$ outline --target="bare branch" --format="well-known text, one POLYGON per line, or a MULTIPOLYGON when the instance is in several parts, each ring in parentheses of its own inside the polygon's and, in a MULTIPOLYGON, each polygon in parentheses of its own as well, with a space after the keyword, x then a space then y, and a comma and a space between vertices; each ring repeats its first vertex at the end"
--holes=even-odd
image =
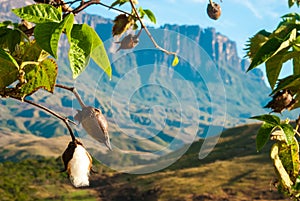
MULTIPOLYGON (((132 14, 128 12, 122 10, 105 4, 100 2, 100 0, 91 0, 87 2, 84 2, 79 6, 72 11, 73 14, 76 14, 80 12, 88 7, 92 5, 100 5, 107 8, 117 11, 121 13, 122 13, 132 16, 132 14)), ((76 1, 71 2, 71 4, 78 2, 78 0, 76 1)), ((70 2, 66 3, 67 4, 70 2)))
POLYGON ((71 91, 75 96, 76 97, 78 101, 81 106, 81 108, 85 108, 86 106, 80 96, 75 87, 68 87, 63 85, 57 84, 54 86, 60 88, 71 91))
POLYGON ((69 124, 69 122, 73 124, 77 125, 77 124, 66 117, 64 117, 58 114, 52 110, 46 107, 34 102, 30 101, 26 99, 24 99, 22 100, 21 98, 13 97, 9 97, 17 100, 18 100, 22 102, 25 102, 41 109, 61 120, 64 122, 68 129, 70 135, 72 139, 72 141, 75 141, 76 138, 69 124))

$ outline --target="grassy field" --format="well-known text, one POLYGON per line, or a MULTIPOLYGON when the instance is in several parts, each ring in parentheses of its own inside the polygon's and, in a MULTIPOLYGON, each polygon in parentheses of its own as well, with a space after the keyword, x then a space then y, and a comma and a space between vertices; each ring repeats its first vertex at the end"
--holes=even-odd
POLYGON ((98 172, 91 176, 91 187, 80 189, 76 189, 71 186, 65 173, 58 173, 62 168, 62 164, 60 158, 35 156, 31 159, 27 159, 16 162, 3 161, 0 165, 0 193, 1 195, 0 200, 89 200, 116 201, 189 201, 212 200, 220 201, 265 200, 289 200, 278 193, 273 186, 275 179, 275 174, 268 153, 271 144, 267 145, 261 153, 256 152, 255 145, 255 136, 259 125, 255 124, 253 125, 248 125, 226 130, 221 136, 217 145, 209 156, 202 160, 198 160, 198 153, 202 143, 201 140, 193 144, 184 156, 171 166, 159 172, 142 175, 133 175, 115 172, 99 164, 95 164, 94 169, 98 172))

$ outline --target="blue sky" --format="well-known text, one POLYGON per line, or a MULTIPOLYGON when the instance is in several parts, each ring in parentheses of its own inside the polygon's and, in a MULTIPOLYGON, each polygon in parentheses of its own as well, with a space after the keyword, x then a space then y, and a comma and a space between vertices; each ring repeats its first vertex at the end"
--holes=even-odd
MULTIPOLYGON (((281 16, 289 12, 299 12, 299 8, 295 6, 290 9, 288 7, 287 0, 280 0, 276 1, 272 0, 224 0, 221 2, 217 0, 214 1, 221 5, 222 11, 221 17, 216 21, 209 18, 206 13, 206 8, 209 0, 187 0, 183 1, 175 0, 139 0, 138 6, 141 6, 145 9, 151 9, 156 16, 157 20, 157 26, 159 26, 167 23, 172 24, 181 24, 198 25, 203 28, 212 27, 216 28, 217 31, 226 36, 237 43, 237 47, 240 58, 245 55, 245 51, 243 50, 248 39, 261 29, 266 29, 267 31, 271 31, 278 25, 281 16)), ((115 13, 101 8, 101 6, 93 6, 87 10, 87 12, 101 15, 105 17, 112 18, 117 15, 115 13)), ((111 4, 112 1, 100 1, 107 4, 111 4)), ((288 69, 285 69, 286 73, 288 73, 288 69)))
MULTIPOLYGON (((244 54, 243 48, 245 43, 249 37, 253 35, 258 31, 265 28, 267 30, 271 31, 278 25, 281 16, 289 12, 300 11, 295 5, 292 9, 288 9, 287 0, 273 1, 275 0, 223 0, 223 2, 215 1, 220 4, 222 9, 222 15, 217 21, 211 20, 206 13, 206 7, 209 0, 187 0, 182 3, 184 1, 174 0, 140 0, 138 5, 152 10, 156 16, 157 20, 157 27, 166 23, 184 25, 182 24, 198 25, 203 28, 210 27, 214 27, 219 32, 227 36, 232 40, 236 41, 238 46, 239 56, 243 56, 244 54)), ((92 6, 87 11, 87 12, 101 15, 105 17, 113 18, 117 13, 110 11, 106 9, 101 9, 101 6, 92 6)), ((112 1, 100 1, 104 3, 111 4, 112 1)))

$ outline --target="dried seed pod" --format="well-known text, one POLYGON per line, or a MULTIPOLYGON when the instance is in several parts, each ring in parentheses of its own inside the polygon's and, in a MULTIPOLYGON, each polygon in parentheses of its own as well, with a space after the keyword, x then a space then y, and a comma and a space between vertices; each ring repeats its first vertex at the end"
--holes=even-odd
POLYGON ((114 35, 112 36, 121 35, 131 27, 135 22, 131 16, 127 16, 126 14, 120 14, 115 18, 113 22, 114 24, 112 29, 112 33, 114 35))
POLYGON ((100 110, 92 107, 91 106, 87 106, 82 108, 82 111, 78 110, 78 112, 75 116, 74 119, 80 122, 87 133, 96 140, 101 143, 104 143, 111 151, 112 149, 110 143, 110 141, 108 131, 108 124, 106 119, 100 110))
POLYGON ((138 36, 130 34, 128 35, 121 40, 123 41, 117 42, 115 43, 120 43, 120 46, 117 51, 119 51, 121 49, 131 49, 135 47, 139 42, 138 36))
POLYGON ((273 99, 263 108, 271 108, 273 113, 274 112, 280 113, 285 109, 286 109, 290 110, 294 105, 294 104, 298 102, 294 99, 293 100, 293 96, 290 91, 291 90, 283 90, 276 93, 273 97, 273 99))
POLYGON ((208 4, 207 9, 207 13, 210 18, 216 20, 220 17, 221 13, 221 9, 220 5, 214 2, 213 1, 213 5, 210 3, 208 4))

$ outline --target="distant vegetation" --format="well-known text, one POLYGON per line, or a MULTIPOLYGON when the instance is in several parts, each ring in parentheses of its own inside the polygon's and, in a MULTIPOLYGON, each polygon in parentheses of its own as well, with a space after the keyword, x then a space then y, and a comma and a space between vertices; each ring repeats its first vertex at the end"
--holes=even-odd
MULTIPOLYGON (((90 187, 78 190, 71 186, 67 178, 67 174, 58 172, 63 166, 60 158, 48 158, 32 155, 32 159, 27 159, 16 162, 6 162, 0 163, 0 192, 1 196, 0 200, 94 200, 113 201, 153 201, 157 200, 164 201, 179 201, 190 200, 194 201, 207 200, 222 201, 261 200, 284 200, 283 196, 277 193, 275 188, 270 184, 274 181, 275 175, 269 158, 267 149, 263 150, 262 153, 257 153, 255 149, 255 134, 261 125, 257 124, 255 125, 248 125, 226 130, 223 134, 214 150, 208 157, 203 160, 198 160, 198 154, 202 141, 195 142, 190 148, 184 156, 170 167, 159 172, 145 175, 134 175, 118 173, 100 164, 95 163, 93 169, 98 173, 93 173, 90 187)), ((266 148, 270 148, 270 142, 266 148)))

